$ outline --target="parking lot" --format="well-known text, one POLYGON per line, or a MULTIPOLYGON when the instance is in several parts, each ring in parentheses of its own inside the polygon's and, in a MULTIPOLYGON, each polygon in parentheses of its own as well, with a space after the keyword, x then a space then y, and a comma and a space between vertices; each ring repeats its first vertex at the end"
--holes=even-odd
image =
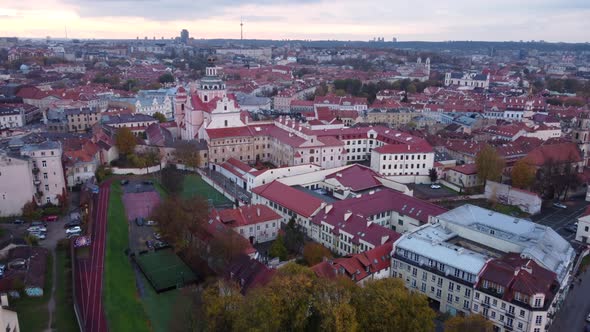
POLYGON ((531 219, 537 223, 551 227, 567 240, 571 242, 575 237, 575 232, 568 230, 567 226, 574 224, 577 220, 585 211, 590 203, 582 199, 584 198, 576 198, 563 203, 568 207, 564 209, 556 207, 550 204, 542 208, 541 213, 530 217, 531 219))
POLYGON ((457 196, 457 193, 449 189, 444 186, 438 189, 434 189, 430 187, 430 184, 416 184, 412 186, 414 191, 414 196, 421 199, 437 199, 457 196))

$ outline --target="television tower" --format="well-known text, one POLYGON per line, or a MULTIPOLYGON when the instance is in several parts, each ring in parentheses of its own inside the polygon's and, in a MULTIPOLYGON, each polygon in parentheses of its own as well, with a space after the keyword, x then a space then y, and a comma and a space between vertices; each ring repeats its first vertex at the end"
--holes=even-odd
POLYGON ((241 36, 241 40, 243 40, 243 20, 241 16, 240 22, 241 36))

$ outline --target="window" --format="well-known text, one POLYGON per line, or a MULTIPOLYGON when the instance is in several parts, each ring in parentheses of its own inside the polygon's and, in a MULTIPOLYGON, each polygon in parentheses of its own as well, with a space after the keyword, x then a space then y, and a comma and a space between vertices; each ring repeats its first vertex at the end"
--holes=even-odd
POLYGON ((452 294, 448 294, 447 298, 447 302, 450 303, 454 302, 453 301, 453 296, 452 294))
POLYGON ((467 288, 465 290, 465 297, 470 297, 471 289, 467 288))
POLYGON ((422 283, 421 286, 421 290, 422 292, 426 292, 426 283, 422 283))
POLYGON ((541 307, 542 305, 542 299, 540 298, 535 298, 534 306, 537 307, 541 307))
POLYGON ((45 187, 45 191, 49 191, 49 185, 46 184, 45 187))
POLYGON ((523 328, 523 323, 522 322, 518 322, 518 326, 517 324, 519 330, 522 330, 523 328))
POLYGON ((469 304, 470 304, 468 300, 464 300, 463 307, 465 309, 469 309, 469 304))
POLYGON ((479 307, 478 304, 474 304, 473 308, 474 312, 478 312, 479 307))
POLYGON ((422 280, 425 281, 427 280, 427 272, 423 271, 422 274, 422 280))
POLYGON ((541 315, 537 315, 535 319, 535 324, 537 325, 541 325, 543 317, 541 315))
POLYGON ((478 299, 478 301, 480 297, 480 293, 476 292, 475 295, 475 299, 478 299))
POLYGON ((438 287, 442 287, 443 281, 443 279, 439 277, 438 280, 437 285, 438 287))
POLYGON ((507 319, 507 325, 510 327, 514 326, 513 325, 513 319, 509 317, 507 319))
POLYGON ((44 159, 42 162, 42 167, 47 167, 47 163, 44 159))
POLYGON ((515 311, 515 310, 514 306, 510 305, 509 308, 508 312, 513 315, 514 315, 515 311))
POLYGON ((493 299, 492 304, 492 306, 496 307, 497 305, 497 300, 495 299, 493 299))
POLYGON ((525 311, 521 309, 519 313, 520 318, 521 317, 525 317, 525 311))
POLYGON ((442 293, 441 289, 437 289, 436 292, 436 297, 439 298, 441 297, 441 293, 442 293))
POLYGON ((496 315, 496 312, 495 311, 491 311, 491 318, 494 319, 495 319, 496 315))
POLYGON ((448 290, 452 292, 453 290, 454 292, 454 284, 453 282, 449 282, 448 286, 448 290))
POLYGON ((48 173, 44 172, 43 174, 43 178, 46 179, 48 179, 48 173))

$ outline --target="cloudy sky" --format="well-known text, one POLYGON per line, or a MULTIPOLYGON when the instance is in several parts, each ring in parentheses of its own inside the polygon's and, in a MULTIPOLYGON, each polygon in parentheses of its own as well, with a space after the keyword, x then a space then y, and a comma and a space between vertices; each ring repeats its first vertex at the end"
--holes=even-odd
POLYGON ((69 38, 132 38, 148 36, 157 38, 178 36, 181 29, 187 28, 193 38, 240 38, 240 16, 244 21, 244 37, 255 39, 313 39, 366 40, 376 37, 384 37, 388 40, 395 36, 400 40, 428 40, 432 41, 455 40, 538 40, 576 42, 590 42, 590 0, 494 0, 490 1, 464 0, 432 0, 410 1, 386 0, 247 0, 243 1, 231 0, 202 1, 198 0, 0 0, 0 36, 35 37, 64 37, 66 25, 69 38))

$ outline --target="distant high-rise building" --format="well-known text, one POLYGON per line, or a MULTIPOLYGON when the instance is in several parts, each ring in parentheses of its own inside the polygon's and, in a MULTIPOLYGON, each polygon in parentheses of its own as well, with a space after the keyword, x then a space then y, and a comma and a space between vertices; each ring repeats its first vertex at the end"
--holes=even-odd
POLYGON ((181 31, 180 38, 181 43, 186 44, 188 44, 189 38, 189 31, 185 29, 184 29, 181 31))

